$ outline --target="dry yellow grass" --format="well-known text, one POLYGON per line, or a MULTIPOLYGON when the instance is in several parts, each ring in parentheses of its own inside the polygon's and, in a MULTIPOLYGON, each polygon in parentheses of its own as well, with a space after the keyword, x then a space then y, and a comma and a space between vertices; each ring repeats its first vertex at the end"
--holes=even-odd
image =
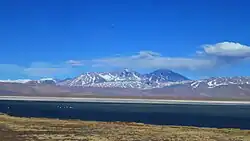
POLYGON ((0 115, 0 141, 250 141, 250 130, 228 129, 198 128, 192 127, 163 126, 148 125, 135 123, 113 122, 94 122, 74 120, 60 120, 54 119, 32 118, 25 118, 13 117, 5 115, 0 115))

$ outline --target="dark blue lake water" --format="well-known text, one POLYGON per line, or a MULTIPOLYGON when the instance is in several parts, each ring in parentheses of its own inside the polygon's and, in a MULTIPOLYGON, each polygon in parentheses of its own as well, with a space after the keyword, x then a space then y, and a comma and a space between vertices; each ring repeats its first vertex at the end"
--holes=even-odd
POLYGON ((48 102, 14 101, 0 101, 0 112, 15 116, 28 117, 44 117, 49 118, 72 119, 76 119, 96 121, 119 121, 136 122, 152 124, 171 125, 196 126, 201 127, 233 128, 250 129, 250 105, 203 105, 165 104, 131 104, 109 103, 85 103, 63 102, 48 102))

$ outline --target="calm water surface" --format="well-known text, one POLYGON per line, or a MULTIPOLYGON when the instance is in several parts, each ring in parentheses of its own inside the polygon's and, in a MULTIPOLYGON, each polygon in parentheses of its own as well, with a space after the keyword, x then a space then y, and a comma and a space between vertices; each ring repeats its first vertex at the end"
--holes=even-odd
POLYGON ((0 112, 15 116, 28 117, 44 117, 49 118, 72 119, 76 119, 96 121, 117 121, 138 122, 151 124, 170 125, 197 126, 202 127, 235 128, 250 129, 250 105, 195 105, 173 104, 132 104, 110 103, 85 103, 63 102, 45 102, 23 101, 9 101, 0 101, 0 112))

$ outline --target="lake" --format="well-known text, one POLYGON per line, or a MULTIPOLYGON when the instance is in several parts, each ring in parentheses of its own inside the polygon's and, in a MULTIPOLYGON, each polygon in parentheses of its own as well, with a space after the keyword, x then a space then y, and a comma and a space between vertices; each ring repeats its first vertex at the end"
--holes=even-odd
POLYGON ((149 124, 166 125, 173 125, 190 126, 205 127, 228 128, 233 128, 250 129, 250 105, 215 105, 181 104, 144 104, 100 103, 76 102, 46 102, 24 101, 0 100, 0 112, 9 114, 13 116, 28 117, 43 117, 48 118, 71 119, 75 119, 95 121, 117 121, 136 122, 149 124))

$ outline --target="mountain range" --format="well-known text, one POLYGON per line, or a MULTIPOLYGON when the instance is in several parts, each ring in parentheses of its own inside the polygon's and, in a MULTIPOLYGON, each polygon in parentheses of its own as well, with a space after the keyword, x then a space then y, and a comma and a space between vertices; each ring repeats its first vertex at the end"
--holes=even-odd
POLYGON ((169 84, 172 82, 180 82, 189 80, 189 79, 179 74, 169 70, 165 69, 160 69, 150 73, 146 74, 141 74, 135 71, 129 70, 130 69, 125 69, 121 71, 109 72, 91 72, 85 73, 79 76, 72 79, 66 79, 68 80, 58 82, 57 85, 63 86, 78 87, 87 87, 116 88, 129 88, 146 89, 150 89, 154 88, 161 87, 165 84, 169 84))
POLYGON ((160 97, 185 98, 238 98, 245 99, 250 98, 250 77, 213 77, 206 79, 196 80, 192 80, 180 74, 167 69, 159 69, 150 73, 144 74, 128 69, 125 69, 120 71, 106 72, 88 72, 74 78, 69 78, 62 80, 56 80, 52 78, 46 78, 38 80, 21 79, 19 80, 0 80, 0 95, 24 95, 55 96, 87 96, 91 95, 104 96, 132 96, 139 97, 143 96, 160 97))

